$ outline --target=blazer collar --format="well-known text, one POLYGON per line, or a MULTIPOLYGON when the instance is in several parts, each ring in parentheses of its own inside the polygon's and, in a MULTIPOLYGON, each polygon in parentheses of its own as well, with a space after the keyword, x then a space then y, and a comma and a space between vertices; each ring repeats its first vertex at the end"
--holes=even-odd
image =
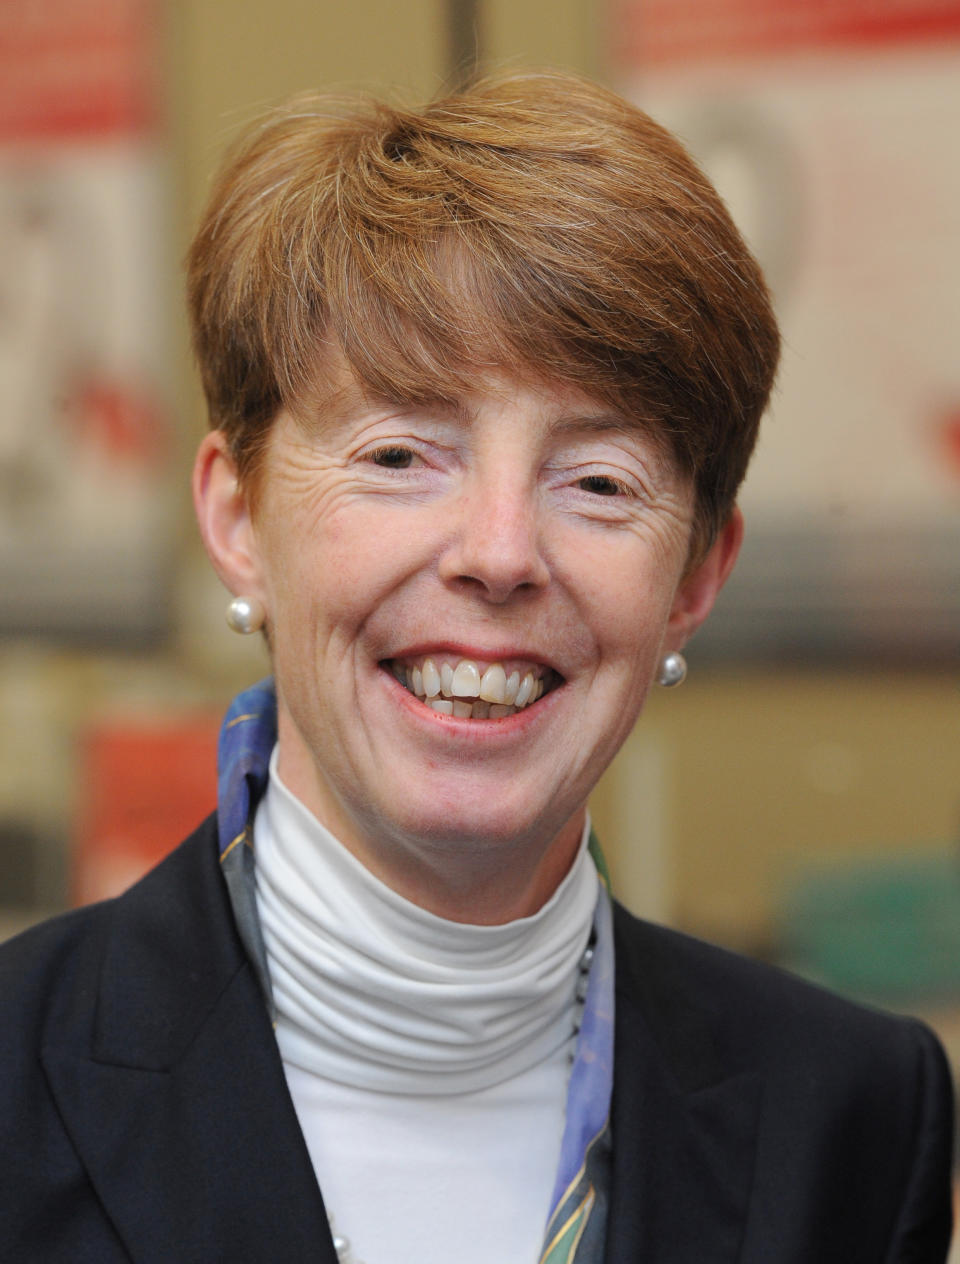
POLYGON ((69 1134, 106 1211, 136 1264, 169 1264, 169 1260, 262 1259, 337 1264, 324 1208, 290 1098, 261 992, 235 932, 217 859, 216 830, 211 819, 158 869, 102 913, 107 926, 83 981, 64 979, 42 1055, 48 1081, 69 1134))
POLYGON ((751 1195, 761 1096, 761 1078, 747 1069, 731 1074, 709 1035, 719 1029, 713 1009, 718 999, 696 996, 672 974, 676 940, 670 933, 635 921, 618 908, 615 923, 617 985, 614 1092, 611 1117, 613 1155, 606 1260, 610 1264, 733 1264, 739 1257, 751 1195))

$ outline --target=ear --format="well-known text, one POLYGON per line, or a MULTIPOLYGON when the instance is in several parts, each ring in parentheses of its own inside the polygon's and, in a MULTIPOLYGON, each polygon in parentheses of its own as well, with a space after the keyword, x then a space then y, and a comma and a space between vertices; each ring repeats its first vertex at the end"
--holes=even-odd
POLYGON ((246 494, 241 487, 236 467, 223 432, 216 430, 207 434, 199 448, 194 465, 192 487, 195 511, 205 549, 218 576, 231 593, 257 597, 265 601, 257 543, 246 494))
POLYGON ((664 649, 680 650, 708 616, 720 591, 734 567, 742 544, 744 529, 743 517, 739 507, 735 507, 707 554, 697 566, 686 574, 677 588, 664 640, 664 649))

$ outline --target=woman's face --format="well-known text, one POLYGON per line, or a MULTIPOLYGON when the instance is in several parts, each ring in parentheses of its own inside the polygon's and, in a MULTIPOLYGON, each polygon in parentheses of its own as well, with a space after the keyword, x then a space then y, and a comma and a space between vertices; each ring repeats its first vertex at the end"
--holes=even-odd
POLYGON ((498 853, 529 858, 520 905, 537 907, 560 879, 578 842, 587 796, 635 722, 663 651, 680 646, 707 611, 727 569, 726 554, 685 577, 692 512, 692 490, 650 434, 574 391, 496 381, 456 406, 406 407, 368 399, 352 386, 311 426, 282 412, 276 420, 263 466, 255 516, 238 524, 250 562, 242 577, 219 566, 234 591, 256 591, 266 606, 279 702, 281 778, 360 860, 415 899, 444 864, 493 865, 498 853))

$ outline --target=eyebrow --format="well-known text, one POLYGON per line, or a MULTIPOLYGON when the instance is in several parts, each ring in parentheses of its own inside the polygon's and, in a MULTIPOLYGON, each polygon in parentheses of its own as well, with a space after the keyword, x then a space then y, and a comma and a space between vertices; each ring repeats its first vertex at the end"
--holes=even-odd
POLYGON ((618 433, 633 437, 640 435, 656 437, 656 433, 649 419, 629 416, 617 411, 605 411, 598 413, 575 413, 565 414, 555 420, 550 427, 552 433, 561 435, 576 431, 591 433, 618 433))
MULTIPOLYGON (((548 429, 551 435, 563 436, 570 433, 583 432, 591 434, 606 433, 617 433, 632 437, 643 435, 657 437, 657 433, 649 419, 629 416, 617 410, 605 410, 596 412, 578 412, 572 411, 562 414, 549 423, 548 429)), ((446 400, 437 398, 429 401, 409 401, 378 399, 373 402, 402 411, 415 412, 421 410, 429 410, 467 425, 474 420, 477 410, 463 400, 446 400)))
POLYGON ((346 422, 360 410, 369 409, 393 413, 412 413, 430 410, 458 419, 469 419, 469 411, 457 403, 439 398, 430 400, 408 399, 365 390, 355 382, 350 382, 329 392, 320 403, 316 411, 322 424, 336 424, 346 422))

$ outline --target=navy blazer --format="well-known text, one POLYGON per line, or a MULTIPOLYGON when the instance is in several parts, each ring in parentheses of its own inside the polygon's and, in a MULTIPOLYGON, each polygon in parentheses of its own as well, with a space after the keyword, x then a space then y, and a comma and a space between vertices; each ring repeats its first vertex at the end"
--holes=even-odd
MULTIPOLYGON (((323 1204, 292 1104, 263 998, 237 935, 218 861, 214 817, 120 899, 69 913, 0 948, 0 1260, 14 1264, 337 1264, 323 1204)), ((616 908, 616 1043, 607 1264, 941 1264, 950 1233, 951 1088, 941 1048, 921 1024, 864 1010, 781 973, 631 917, 616 908)), ((396 1264, 414 1264, 397 1244, 396 1264)))

